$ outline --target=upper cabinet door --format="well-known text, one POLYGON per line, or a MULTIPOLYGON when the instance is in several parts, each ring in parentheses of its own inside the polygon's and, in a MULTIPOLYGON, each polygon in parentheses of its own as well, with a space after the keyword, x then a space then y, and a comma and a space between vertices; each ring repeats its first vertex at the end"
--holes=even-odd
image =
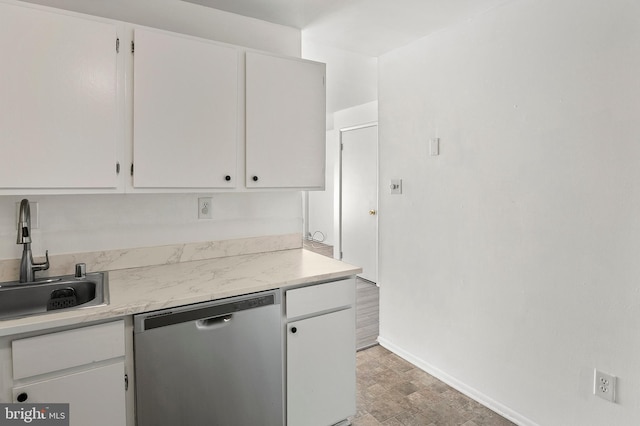
POLYGON ((325 64, 298 59, 286 58, 247 51, 246 58, 246 186, 254 188, 291 188, 324 189, 325 181, 325 141, 326 135, 325 64))
POLYGON ((134 139, 133 145, 134 163, 133 186, 138 188, 234 188, 237 181, 236 169, 238 113, 238 55, 235 49, 190 37, 135 28, 134 75, 133 79, 134 139))
POLYGON ((20 5, 0 4, 0 51, 2 55, 2 69, 0 73, 0 189, 95 188, 102 189, 117 188, 119 181, 116 171, 117 153, 117 93, 118 79, 116 43, 116 25, 20 5))

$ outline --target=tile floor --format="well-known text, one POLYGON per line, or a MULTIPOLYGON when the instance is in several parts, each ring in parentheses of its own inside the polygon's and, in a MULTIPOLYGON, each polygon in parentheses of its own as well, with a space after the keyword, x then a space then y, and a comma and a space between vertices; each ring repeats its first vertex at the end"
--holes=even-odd
POLYGON ((469 398, 380 346, 375 346, 368 349, 357 352, 357 415, 351 419, 353 426, 510 426, 514 424, 469 398))
MULTIPOLYGON (((357 413, 351 420, 353 426, 513 426, 514 424, 380 346, 376 345, 378 330, 378 287, 364 280, 358 279, 357 286, 357 334, 358 348, 369 347, 357 353, 357 413)), ((333 247, 314 241, 305 241, 304 248, 331 257, 333 253, 333 247)))

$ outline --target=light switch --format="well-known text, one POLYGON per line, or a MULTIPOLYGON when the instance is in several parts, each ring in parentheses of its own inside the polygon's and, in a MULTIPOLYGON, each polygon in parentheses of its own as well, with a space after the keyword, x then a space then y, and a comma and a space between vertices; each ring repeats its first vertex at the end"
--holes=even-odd
POLYGON ((429 150, 430 156, 438 156, 439 154, 439 147, 440 139, 438 138, 432 138, 430 141, 429 150))
POLYGON ((402 179, 391 179, 390 184, 390 193, 393 194, 402 194, 402 179))

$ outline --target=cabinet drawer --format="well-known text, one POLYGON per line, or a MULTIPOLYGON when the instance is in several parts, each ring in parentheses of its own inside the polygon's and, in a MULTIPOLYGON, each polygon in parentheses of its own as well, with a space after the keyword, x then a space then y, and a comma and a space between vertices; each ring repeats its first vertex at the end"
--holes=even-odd
POLYGON ((14 379, 20 379, 110 359, 124 356, 125 352, 124 343, 124 322, 119 320, 114 322, 92 326, 12 341, 13 375, 14 379))
POLYGON ((336 309, 351 306, 355 304, 355 279, 349 279, 294 289, 286 291, 286 315, 288 319, 336 309))

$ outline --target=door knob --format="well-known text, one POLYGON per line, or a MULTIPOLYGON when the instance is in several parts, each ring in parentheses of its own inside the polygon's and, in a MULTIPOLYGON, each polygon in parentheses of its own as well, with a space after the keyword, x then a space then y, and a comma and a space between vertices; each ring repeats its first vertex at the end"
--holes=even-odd
POLYGON ((377 210, 371 209, 369 212, 370 215, 376 215, 377 212, 375 211, 377 210))

